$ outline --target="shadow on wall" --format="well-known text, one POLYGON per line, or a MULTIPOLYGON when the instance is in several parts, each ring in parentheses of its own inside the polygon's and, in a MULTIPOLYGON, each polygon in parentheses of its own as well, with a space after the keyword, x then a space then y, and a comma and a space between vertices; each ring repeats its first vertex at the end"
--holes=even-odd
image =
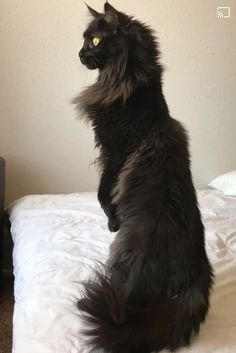
MULTIPOLYGON (((49 190, 48 174, 50 173, 48 166, 48 164, 44 163, 37 164, 35 159, 35 164, 31 157, 28 159, 18 157, 14 159, 10 158, 6 164, 6 200, 14 201, 16 199, 29 194, 52 193, 51 189, 49 190)), ((52 170, 53 172, 53 165, 52 170)))
POLYGON ((94 160, 90 162, 87 161, 87 155, 83 153, 84 161, 80 155, 80 160, 78 161, 59 156, 57 159, 51 160, 45 156, 38 156, 33 159, 31 155, 23 156, 9 157, 6 161, 6 207, 13 201, 23 196, 31 194, 55 194, 70 193, 86 191, 93 191, 97 189, 98 179, 98 172, 96 166, 93 162, 94 160))

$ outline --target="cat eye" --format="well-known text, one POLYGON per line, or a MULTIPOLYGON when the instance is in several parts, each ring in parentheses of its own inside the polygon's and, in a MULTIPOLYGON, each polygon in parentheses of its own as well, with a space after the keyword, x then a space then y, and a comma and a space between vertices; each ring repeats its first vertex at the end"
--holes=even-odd
POLYGON ((93 37, 92 42, 94 46, 96 46, 100 43, 101 39, 97 37, 93 37))

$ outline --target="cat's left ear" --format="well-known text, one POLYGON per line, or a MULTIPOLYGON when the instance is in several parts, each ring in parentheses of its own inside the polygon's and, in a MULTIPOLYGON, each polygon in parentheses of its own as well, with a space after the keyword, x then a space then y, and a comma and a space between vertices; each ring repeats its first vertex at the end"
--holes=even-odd
POLYGON ((95 10, 92 8, 86 3, 84 4, 88 7, 87 8, 92 16, 95 18, 100 16, 102 14, 100 14, 95 10))
POLYGON ((107 22, 115 26, 118 26, 119 22, 119 15, 118 17, 119 12, 111 5, 109 4, 111 3, 106 2, 104 5, 105 19, 107 22))

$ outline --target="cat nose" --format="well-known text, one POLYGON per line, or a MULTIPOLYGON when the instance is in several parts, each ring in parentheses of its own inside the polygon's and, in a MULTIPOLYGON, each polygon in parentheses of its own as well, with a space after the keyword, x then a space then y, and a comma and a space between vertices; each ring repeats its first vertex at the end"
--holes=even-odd
POLYGON ((79 56, 81 59, 84 55, 84 51, 81 49, 79 52, 79 56))

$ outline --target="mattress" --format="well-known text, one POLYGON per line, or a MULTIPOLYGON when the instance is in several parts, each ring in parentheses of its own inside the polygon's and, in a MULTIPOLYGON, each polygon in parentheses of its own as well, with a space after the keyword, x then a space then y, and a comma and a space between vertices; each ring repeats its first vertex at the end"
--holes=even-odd
MULTIPOLYGON (((88 353, 89 349, 83 344, 80 332, 83 325, 80 319, 77 307, 77 301, 81 293, 81 286, 80 282, 88 277, 97 260, 105 262, 107 257, 109 246, 115 236, 107 230, 107 221, 96 199, 96 193, 77 193, 65 195, 35 195, 22 198, 12 204, 10 208, 11 231, 14 243, 14 251, 13 255, 15 282, 14 286, 15 298, 13 325, 13 353, 88 353)), ((226 197, 216 191, 205 190, 198 192, 199 203, 206 230, 206 245, 210 260, 216 272, 215 286, 211 298, 211 309, 198 337, 189 348, 180 349, 178 353, 236 353, 236 198, 226 197)))

